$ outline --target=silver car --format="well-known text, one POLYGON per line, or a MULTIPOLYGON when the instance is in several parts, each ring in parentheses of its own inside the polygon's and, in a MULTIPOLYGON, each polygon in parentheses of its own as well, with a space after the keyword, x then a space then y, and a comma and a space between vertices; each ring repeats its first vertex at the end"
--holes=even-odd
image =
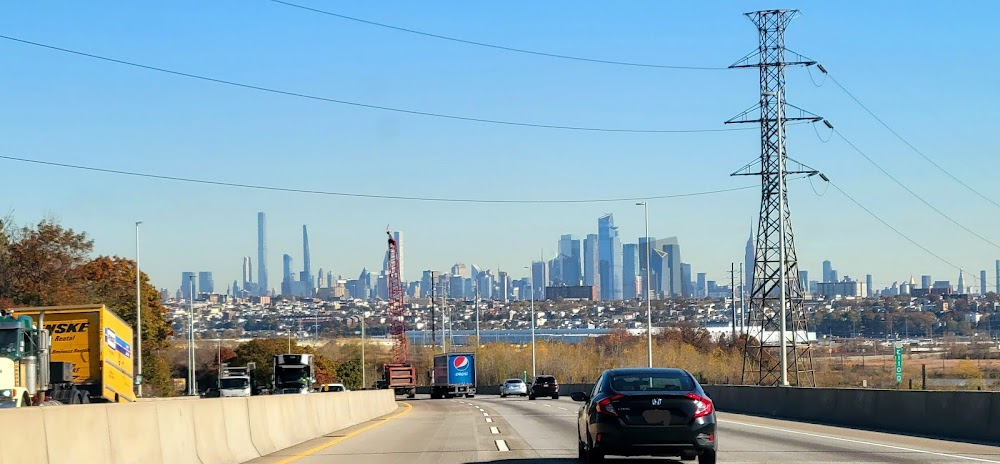
POLYGON ((501 385, 500 394, 501 397, 505 397, 509 395, 514 395, 527 396, 528 394, 527 384, 521 379, 512 378, 504 381, 503 385, 501 385))

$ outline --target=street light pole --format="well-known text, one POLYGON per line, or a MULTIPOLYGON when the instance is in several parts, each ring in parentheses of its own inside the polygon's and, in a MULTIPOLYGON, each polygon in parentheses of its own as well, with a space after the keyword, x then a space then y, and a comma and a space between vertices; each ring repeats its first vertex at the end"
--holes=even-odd
POLYGON ((362 310, 361 315, 361 360, 362 382, 362 389, 366 388, 366 374, 365 370, 366 366, 365 357, 365 327, 366 323, 365 318, 366 316, 364 310, 362 310))
POLYGON ((481 344, 480 337, 480 308, 479 303, 480 297, 479 293, 478 282, 476 284, 475 294, 476 302, 475 300, 476 310, 476 344, 477 342, 476 351, 478 348, 481 344))
POLYGON ((650 298, 650 269, 651 265, 650 260, 651 259, 648 226, 648 206, 646 202, 635 203, 644 207, 645 238, 646 266, 646 274, 644 282, 646 303, 647 307, 647 347, 648 367, 653 368, 652 345, 651 305, 650 298))
POLYGON ((139 260, 139 225, 142 224, 142 221, 135 222, 136 230, 136 257, 135 261, 136 275, 136 361, 137 397, 142 397, 142 338, 141 311, 141 290, 139 260))
POLYGON ((531 266, 525 268, 529 271, 530 298, 531 338, 532 368, 532 378, 536 378, 536 356, 535 333, 535 321, 534 298, 534 291, 532 271, 531 266))
POLYGON ((195 378, 196 380, 195 367, 194 340, 194 312, 193 308, 194 294, 194 275, 189 275, 189 297, 189 341, 188 358, 189 376, 188 383, 189 389, 188 393, 192 396, 196 395, 196 391, 195 378))

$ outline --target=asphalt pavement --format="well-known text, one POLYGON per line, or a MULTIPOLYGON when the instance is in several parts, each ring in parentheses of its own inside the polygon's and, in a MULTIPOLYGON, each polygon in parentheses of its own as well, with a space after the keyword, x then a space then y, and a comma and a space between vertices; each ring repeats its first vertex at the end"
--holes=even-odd
MULTIPOLYGON (((435 400, 420 396, 412 400, 401 400, 396 412, 253 461, 258 464, 308 464, 358 462, 378 464, 401 463, 577 464, 576 417, 580 404, 564 396, 558 400, 488 396, 435 400)), ((1000 447, 899 435, 717 412, 720 463, 1000 463, 1000 447)), ((608 463, 681 463, 669 458, 611 458, 608 463)))

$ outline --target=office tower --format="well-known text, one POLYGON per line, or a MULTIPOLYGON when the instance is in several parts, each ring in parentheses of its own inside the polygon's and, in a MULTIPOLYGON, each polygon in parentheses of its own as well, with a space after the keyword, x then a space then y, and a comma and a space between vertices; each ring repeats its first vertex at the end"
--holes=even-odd
POLYGON ((623 264, 622 268, 623 290, 622 298, 627 300, 639 298, 641 292, 637 291, 635 287, 636 277, 640 277, 639 271, 638 248, 638 244, 625 244, 623 247, 623 264))
POLYGON ((214 282, 212 272, 201 271, 198 275, 198 288, 201 293, 205 293, 209 294, 214 293, 214 282))
POLYGON ((581 241, 573 238, 571 234, 561 235, 558 245, 558 256, 560 276, 552 276, 554 281, 558 277, 560 283, 569 286, 574 286, 579 285, 582 277, 582 257, 580 248, 581 241))
POLYGON ((397 245, 397 253, 399 264, 399 277, 401 282, 405 282, 405 256, 404 252, 405 250, 403 237, 403 233, 400 231, 394 231, 392 234, 395 241, 397 245))
POLYGON ((600 295, 600 276, 598 264, 599 263, 598 254, 598 245, 599 237, 595 234, 588 234, 584 240, 583 245, 583 258, 584 270, 583 275, 584 281, 584 285, 594 286, 600 295))
POLYGON ((235 297, 239 296, 240 292, 238 282, 234 280, 232 285, 231 294, 235 297))
POLYGON ((799 280, 800 290, 802 294, 808 291, 808 271, 800 270, 798 274, 799 274, 799 280))
POLYGON ((333 276, 331 271, 326 272, 326 287, 328 288, 332 288, 334 287, 333 282, 333 276))
POLYGON ((494 277, 488 269, 487 271, 480 271, 477 276, 476 281, 476 287, 480 299, 491 300, 493 296, 494 277))
POLYGON ((694 284, 691 279, 692 277, 692 266, 688 263, 681 263, 680 268, 682 296, 690 298, 689 297, 693 296, 694 290, 694 284))
POLYGON ((252 264, 251 257, 245 256, 243 259, 243 289, 248 291, 253 281, 252 272, 252 264))
POLYGON ((980 275, 980 295, 981 295, 985 296, 987 292, 987 273, 985 270, 981 270, 980 275))
POLYGON ((544 300, 545 296, 545 287, 549 279, 547 262, 543 261, 533 261, 531 267, 531 285, 533 285, 534 293, 534 298, 537 300, 544 300))
POLYGON ((306 225, 302 225, 303 245, 303 270, 299 280, 303 282, 307 292, 311 295, 312 290, 315 286, 313 282, 313 278, 311 270, 311 264, 309 244, 307 229, 306 225))
POLYGON ((681 257, 680 248, 676 236, 652 242, 653 254, 651 258, 652 290, 662 298, 677 297, 683 295, 683 284, 681 274, 681 257))
POLYGON ((957 293, 961 294, 965 294, 966 292, 965 286, 964 283, 964 271, 960 269, 960 274, 958 280, 957 289, 957 293))
POLYGON ((283 254, 283 279, 281 283, 281 295, 289 295, 292 293, 293 281, 292 266, 293 258, 288 254, 283 254))
POLYGON ((995 290, 999 295, 1000 293, 1000 260, 996 260, 995 265, 995 290))
POLYGON ((829 281, 833 283, 839 282, 838 271, 834 270, 831 270, 829 276, 831 280, 829 281))
POLYGON ((475 264, 471 264, 470 267, 470 278, 475 281, 477 281, 478 277, 478 275, 483 271, 480 267, 475 264))
POLYGON ((505 303, 507 302, 511 295, 511 285, 509 275, 503 271, 498 271, 497 278, 497 292, 496 299, 505 303))
POLYGON ((754 242, 753 229, 751 224, 750 234, 747 241, 745 249, 744 272, 744 292, 750 294, 752 290, 752 284, 754 272, 755 256, 755 246, 754 242))
MULTIPOLYGON (((191 286, 194 284, 193 280, 196 274, 195 272, 182 272, 181 285, 180 284, 181 295, 183 299, 188 300, 192 300, 192 290, 191 286)), ((197 294, 196 288, 194 293, 197 294)))
POLYGON ((464 263, 458 263, 453 265, 451 269, 451 274, 461 276, 461 277, 470 278, 471 276, 467 267, 464 263))
POLYGON ((928 275, 922 275, 921 278, 921 287, 928 290, 932 288, 932 276, 928 275))
POLYGON ((266 217, 264 212, 258 212, 258 262, 257 260, 258 275, 257 283, 259 295, 266 295, 269 289, 269 285, 267 271, 267 264, 266 257, 267 253, 266 242, 266 217))
POLYGON ((831 261, 827 260, 822 262, 823 274, 823 283, 835 282, 837 280, 832 277, 833 271, 831 261))
POLYGON ((707 273, 697 273, 697 280, 695 296, 701 298, 708 297, 708 292, 707 273))
POLYGON ((873 277, 871 274, 867 274, 866 277, 866 282, 867 292, 866 296, 870 298, 873 297, 874 293, 873 281, 873 277))
POLYGON ((430 298, 432 295, 432 274, 434 271, 429 270, 425 270, 422 274, 420 289, 420 298, 430 298))
POLYGON ((650 296, 651 300, 657 298, 657 287, 656 283, 658 279, 658 275, 650 267, 649 278, 647 283, 647 267, 651 265, 649 261, 655 259, 655 254, 652 249, 655 245, 656 240, 652 237, 640 237, 638 242, 639 252, 639 272, 643 279, 643 285, 642 294, 645 295, 646 287, 649 287, 650 296))
POLYGON ((601 288, 601 299, 607 301, 622 300, 622 251, 618 229, 614 224, 613 214, 608 213, 598 219, 598 232, 599 240, 598 245, 600 282, 601 288))

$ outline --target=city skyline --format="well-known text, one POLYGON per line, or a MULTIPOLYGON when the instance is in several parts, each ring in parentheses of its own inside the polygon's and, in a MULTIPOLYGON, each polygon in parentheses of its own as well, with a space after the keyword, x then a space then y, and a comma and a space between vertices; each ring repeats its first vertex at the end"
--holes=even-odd
MULTIPOLYGON (((494 200, 568 200, 629 198, 620 202, 525 204, 407 201, 194 184, 4 160, 11 191, 27 191, 0 204, 21 224, 51 216, 95 240, 95 253, 134 257, 134 221, 142 221, 141 265, 158 287, 172 287, 183 270, 212 270, 218 287, 241 279, 241 258, 254 255, 253 214, 265 210, 268 259, 254 261, 255 281, 270 273, 266 288, 277 288, 281 254, 299 255, 299 225, 310 224, 312 265, 353 277, 361 268, 378 269, 386 224, 407 232, 407 267, 414 271, 448 266, 458 260, 518 273, 566 231, 595 232, 592 219, 611 211, 623 243, 643 234, 643 218, 636 197, 649 203, 649 236, 680 238, 686 261, 723 283, 732 263, 742 260, 747 225, 759 214, 759 183, 728 176, 760 152, 756 130, 678 134, 596 132, 503 126, 346 107, 198 82, 5 41, 5 100, 12 109, 0 125, 9 156, 108 169, 291 189, 375 195, 494 200), (676 198, 644 198, 743 188, 747 189, 676 198)), ((649 129, 727 129, 723 122, 758 96, 754 72, 724 69, 756 46, 757 38, 743 13, 763 3, 730 2, 676 6, 650 2, 617 7, 546 4, 529 8, 500 4, 450 5, 401 5, 390 13, 369 5, 352 5, 351 13, 374 19, 397 15, 420 27, 498 43, 616 59, 708 65, 720 70, 639 69, 554 60, 425 40, 412 40, 362 25, 329 28, 329 21, 265 4, 248 6, 236 20, 225 5, 200 5, 201 19, 192 22, 182 11, 163 5, 123 8, 71 4, 58 9, 32 3, 12 5, 4 23, 9 35, 169 68, 335 98, 403 108, 552 125, 649 129), (257 33, 261 17, 278 35, 264 38, 257 33)), ((926 274, 956 282, 960 267, 971 286, 999 255, 995 206, 952 182, 926 182, 935 169, 874 120, 829 79, 830 75, 917 148, 987 198, 1000 198, 1000 186, 992 180, 996 134, 986 128, 999 101, 990 73, 968 67, 955 48, 971 56, 991 56, 992 47, 980 37, 990 32, 1000 4, 982 3, 978 14, 914 4, 901 17, 895 5, 865 5, 866 16, 840 4, 810 4, 788 34, 787 47, 822 62, 829 77, 812 68, 788 70, 788 102, 828 117, 837 130, 891 174, 963 227, 926 208, 821 124, 788 126, 788 155, 821 171, 879 219, 818 178, 788 181, 799 266, 818 275, 822 260, 834 260, 839 272, 859 279, 871 273, 877 286, 926 274), (930 60, 943 66, 922 74, 903 64, 930 60), (880 219, 951 264, 945 264, 880 223, 880 219), (944 78, 964 83, 941 91, 944 78)))

